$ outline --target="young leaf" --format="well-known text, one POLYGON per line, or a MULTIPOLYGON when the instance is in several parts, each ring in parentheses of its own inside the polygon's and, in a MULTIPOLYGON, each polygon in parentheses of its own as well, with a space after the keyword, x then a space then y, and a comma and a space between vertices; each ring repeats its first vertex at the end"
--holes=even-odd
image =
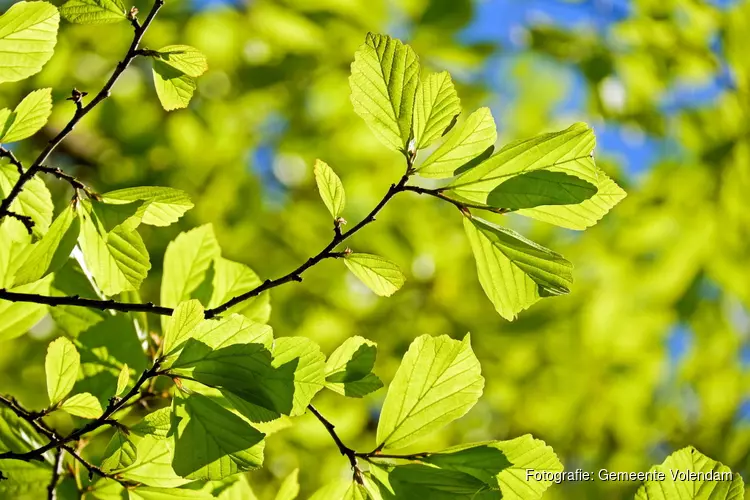
MULTIPOLYGON (((214 496, 207 492, 191 490, 190 489, 168 488, 146 487, 138 487, 133 489, 128 489, 128 500, 170 500, 177 499, 200 500, 214 500, 214 496)), ((224 499, 223 496, 219 498, 224 499)))
MULTIPOLYGON (((47 232, 52 220, 54 207, 52 203, 51 195, 42 178, 36 177, 24 184, 24 188, 11 205, 11 210, 19 214, 31 217, 34 223, 33 232, 35 237, 40 238, 47 232)), ((18 180, 19 175, 15 167, 11 165, 0 165, 0 198, 6 198, 18 180)), ((0 49, 0 60, 2 59, 0 49)))
POLYGON ((689 500, 741 500, 745 498, 743 478, 738 474, 733 474, 730 468, 702 454, 693 447, 689 446, 673 453, 662 464, 652 467, 650 472, 661 472, 664 476, 664 480, 648 480, 637 490, 635 500, 668 500, 672 499, 689 500), (681 480, 672 475, 676 473, 695 474, 694 478, 687 477, 681 480), (710 474, 717 478, 711 481, 706 477, 710 474), (729 477, 724 479, 723 474, 729 477))
POLYGON ((595 144, 594 132, 584 123, 578 123, 562 131, 540 135, 528 140, 518 141, 507 145, 498 153, 456 178, 448 187, 448 192, 474 203, 489 204, 488 198, 506 182, 514 176, 542 171, 559 172, 580 178, 597 188, 597 193, 585 201, 574 204, 549 207, 539 207, 520 210, 521 214, 574 229, 582 229, 595 223, 624 197, 624 192, 596 167, 592 154, 595 144))
POLYGON ((298 479, 299 469, 294 469, 284 480, 278 490, 274 500, 293 500, 297 498, 300 489, 298 479))
POLYGON ((168 111, 187 107, 197 86, 195 79, 168 65, 160 60, 153 59, 153 74, 156 92, 159 99, 164 109, 168 111))
POLYGON ((121 396, 124 392, 127 386, 130 381, 130 372, 127 364, 124 364, 118 376, 116 389, 115 396, 121 396))
POLYGON ((510 229, 501 227, 476 217, 464 218, 464 227, 474 254, 480 284, 500 315, 509 320, 513 320, 517 313, 529 307, 541 298, 568 293, 572 280, 572 264, 560 255, 527 239, 510 229))
POLYGON ((497 138, 496 126, 490 110, 485 107, 477 110, 468 117, 465 122, 455 127, 447 134, 444 142, 417 168, 417 172, 420 176, 430 178, 445 178, 454 176, 461 167, 480 155, 494 144, 497 138))
POLYGON ((461 110, 460 102, 449 73, 444 71, 440 73, 432 73, 425 79, 420 81, 417 88, 413 124, 415 145, 417 149, 423 149, 427 147, 444 134, 461 110))
POLYGON ((159 61, 190 77, 199 77, 208 69, 208 65, 205 55, 193 47, 185 45, 168 45, 156 51, 159 55, 155 55, 159 61))
POLYGON ((63 402, 60 408, 70 414, 84 418, 91 419, 95 419, 101 416, 103 412, 100 402, 96 397, 89 393, 81 393, 72 396, 63 402))
POLYGON ((447 336, 433 337, 426 335, 420 336, 412 343, 404 357, 388 390, 377 428, 377 442, 385 449, 403 448, 424 436, 439 429, 468 412, 480 398, 484 385, 480 365, 471 348, 469 334, 461 341, 452 339, 447 336))
POLYGON ((105 203, 114 204, 128 203, 140 200, 146 202, 140 207, 139 212, 142 223, 157 226, 167 226, 175 222, 186 212, 194 206, 188 195, 183 191, 174 188, 146 186, 121 189, 103 194, 102 199, 105 203))
POLYGON ((405 281, 405 277, 401 271, 394 263, 380 256, 370 254, 352 253, 345 256, 344 262, 348 269, 369 288, 378 295, 383 296, 389 296, 401 288, 405 281))
POLYGON ((105 24, 119 22, 127 19, 125 8, 120 0, 69 0, 60 7, 60 13, 64 19, 72 23, 87 24, 105 24))
MULTIPOLYGON (((207 308, 214 308, 233 298, 259 286, 263 283, 256 273, 249 267, 243 264, 231 261, 222 257, 216 257, 214 261, 214 274, 212 282, 212 292, 207 308)), ((226 312, 240 314, 254 321, 264 323, 268 321, 271 311, 269 292, 264 292, 259 295, 234 306, 226 312)))
POLYGON ((175 437, 175 453, 172 465, 176 473, 185 478, 200 480, 220 480, 231 475, 260 467, 263 461, 264 435, 240 418, 205 396, 194 394, 186 398, 178 397, 174 399, 174 420, 172 433, 175 437))
POLYGON ((80 222, 72 205, 68 205, 52 224, 49 230, 41 240, 32 245, 24 262, 16 273, 15 284, 19 285, 33 282, 52 272, 54 272, 64 265, 69 258, 75 246, 80 233, 80 222))
POLYGON ((365 42, 355 54, 355 59, 351 66, 351 75, 349 79, 351 90, 351 99, 355 111, 384 144, 395 151, 405 151, 411 138, 415 97, 419 76, 419 64, 418 59, 412 48, 398 40, 385 35, 368 33, 365 42))
POLYGON ((64 337, 60 337, 49 344, 45 361, 45 368, 48 394, 51 406, 61 401, 70 393, 74 386, 77 378, 80 364, 80 356, 76 348, 71 341, 64 337))
POLYGON ((375 343, 359 336, 355 336, 348 339, 331 354, 326 363, 325 373, 326 377, 326 387, 340 394, 351 397, 362 397, 382 387, 382 383, 376 375, 372 373, 376 357, 377 348, 375 343))
POLYGON ((288 411, 284 408, 276 408, 282 413, 295 416, 304 414, 308 405, 316 394, 324 387, 325 357, 316 343, 304 337, 282 337, 275 340, 273 348, 273 359, 272 366, 276 369, 269 374, 269 386, 275 382, 282 386, 286 385, 288 368, 294 368, 293 377, 294 390, 292 407, 288 411))
POLYGON ((137 290, 151 267, 147 250, 141 236, 132 228, 135 220, 129 217, 115 223, 100 217, 104 212, 96 212, 92 209, 87 209, 86 204, 80 204, 79 215, 81 222, 81 231, 78 241, 85 260, 86 266, 104 295, 110 296, 124 291, 137 290))
POLYGON ((137 457, 137 451, 135 445, 121 428, 117 428, 115 433, 112 437, 104 453, 104 458, 101 467, 104 471, 110 471, 124 468, 133 464, 137 457))
POLYGON ((422 460, 443 469, 467 473, 486 483, 490 488, 502 490, 502 499, 513 500, 540 499, 548 487, 552 484, 552 480, 539 480, 527 474, 528 470, 553 473, 563 471, 563 466, 552 449, 542 441, 535 439, 529 434, 507 441, 495 441, 457 446, 429 456, 422 460))
POLYGON ((314 172, 316 182, 321 198, 334 219, 338 219, 341 215, 344 209, 346 201, 345 191, 340 179, 330 166, 326 163, 319 159, 315 161, 314 172))
POLYGON ((364 487, 356 482, 352 481, 349 487, 344 494, 343 500, 368 500, 370 497, 364 487))
POLYGON ((51 57, 56 43, 59 20, 59 15, 57 10, 51 3, 40 1, 29 2, 23 1, 13 4, 0 18, 0 83, 19 81, 39 72, 51 57))
MULTIPOLYGON (((0 341, 11 339, 24 334, 33 326, 47 314, 47 306, 40 304, 17 302, 13 302, 0 300, 0 318, 2 318, 2 322, 0 322, 0 341)), ((44 295, 48 295, 50 291, 50 285, 54 276, 50 275, 42 279, 25 285, 10 289, 9 291, 14 292, 44 295)))
POLYGON ((204 310, 201 304, 196 300, 191 300, 179 304, 174 310, 165 327, 162 349, 163 356, 167 357, 175 355, 184 345, 187 340, 204 319, 204 310))
POLYGON ((201 284, 212 261, 220 255, 220 249, 211 225, 207 224, 181 234, 168 245, 164 259, 164 266, 161 289, 161 303, 166 306, 173 307, 181 302, 189 299, 192 292, 201 284))
POLYGON ((9 114, 2 126, 2 136, 0 136, 0 142, 7 143, 11 143, 25 139, 33 135, 37 132, 46 124, 52 109, 51 88, 44 88, 32 92, 25 97, 18 105, 13 112, 9 114))
POLYGON ((7 217, 0 222, 0 239, 3 243, 0 247, 0 288, 11 288, 16 280, 17 272, 26 258, 31 244, 31 237, 23 224, 19 221, 11 217, 7 217))

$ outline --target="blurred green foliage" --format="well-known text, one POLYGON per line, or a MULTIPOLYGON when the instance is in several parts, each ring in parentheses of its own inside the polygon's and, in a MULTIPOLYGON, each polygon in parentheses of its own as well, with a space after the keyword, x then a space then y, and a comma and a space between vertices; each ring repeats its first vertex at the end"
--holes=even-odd
MULTIPOLYGON (((225 257, 250 265, 263 279, 289 272, 330 240, 330 220, 314 186, 313 163, 319 157, 333 166, 347 188, 348 216, 356 221, 370 210, 402 170, 399 154, 386 151, 351 109, 347 79, 352 55, 368 30, 405 35, 427 69, 452 71, 465 110, 487 104, 499 110, 500 143, 569 125, 555 110, 567 91, 560 65, 577 67, 585 77, 587 106, 575 116, 601 130, 614 126, 664 139, 674 146, 641 176, 627 176, 616 155, 598 148, 598 163, 629 192, 628 197, 597 226, 581 234, 506 215, 533 239, 562 252, 575 266, 572 294, 542 301, 511 323, 499 317, 479 287, 470 250, 454 207, 413 196, 401 196, 349 244, 356 251, 386 255, 407 272, 406 286, 389 299, 377 298, 334 262, 323 263, 307 273, 303 283, 273 290, 271 322, 277 336, 308 336, 329 353, 352 334, 378 342, 376 373, 388 384, 410 342, 423 332, 461 338, 469 330, 486 379, 485 395, 468 415, 419 448, 437 449, 462 442, 510 438, 529 432, 552 446, 568 469, 642 471, 688 443, 747 477, 750 472, 750 427, 748 423, 750 324, 750 236, 750 53, 747 49, 750 2, 742 0, 725 9, 693 0, 633 0, 628 16, 603 28, 564 29, 548 23, 527 26, 522 47, 498 77, 519 89, 512 102, 499 102, 486 80, 478 77, 487 61, 505 49, 489 43, 466 44, 459 35, 477 12, 470 0, 255 0, 243 7, 218 7, 198 12, 182 0, 169 1, 144 40, 150 49, 181 42, 205 52, 210 65, 188 110, 165 113, 155 97, 148 64, 137 59, 118 84, 111 98, 97 108, 58 150, 53 162, 101 192, 137 185, 169 185, 189 192, 196 207, 172 227, 142 229, 154 265, 140 295, 157 302, 163 251, 177 233, 211 221, 225 257), (661 100, 673 88, 704 83, 725 70, 732 80, 710 101, 665 112, 661 100), (675 356, 675 342, 688 339, 684 354, 675 356)), ((0 87, 3 103, 16 103, 33 88, 52 87, 55 106, 48 128, 16 151, 21 160, 30 158, 70 117, 72 105, 62 105, 71 88, 97 90, 130 41, 132 28, 125 23, 106 27, 63 25, 54 57, 39 74, 24 82, 0 87)), ((336 477, 349 477, 348 465, 314 416, 305 415, 267 440, 265 468, 248 475, 258 498, 272 498, 284 479, 298 467, 302 498, 336 477)), ((45 406, 43 359, 54 324, 46 319, 28 335, 6 342, 0 352, 0 392, 11 392, 30 407, 45 406)), ((359 401, 322 393, 316 406, 334 422, 345 442, 358 449, 372 448, 383 389, 359 401)), ((596 481, 555 485, 544 498, 632 498, 638 483, 596 481)), ((47 181, 61 207, 67 198, 68 184, 47 181)))

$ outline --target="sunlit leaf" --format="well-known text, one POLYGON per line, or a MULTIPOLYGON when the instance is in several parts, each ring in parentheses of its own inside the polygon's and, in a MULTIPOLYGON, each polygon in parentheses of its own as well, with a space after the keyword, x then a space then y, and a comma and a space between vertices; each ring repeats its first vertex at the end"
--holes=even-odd
POLYGON ((420 336, 413 342, 405 355, 388 390, 377 428, 377 443, 387 449, 402 448, 439 429, 468 412, 480 398, 484 385, 479 363, 471 348, 469 334, 462 341, 454 340, 446 336, 432 337, 428 335, 420 336))
POLYGON ((115 395, 120 396, 124 393, 126 388, 130 381, 130 372, 127 364, 124 364, 121 369, 120 373, 118 376, 116 390, 115 395))
POLYGON ((274 500, 294 500, 298 496, 300 488, 298 480, 299 469, 294 469, 284 480, 278 490, 274 500))
POLYGON ((0 138, 0 142, 7 143, 11 143, 25 139, 33 135, 41 129, 46 124, 52 109, 51 88, 46 88, 34 91, 27 95, 16 107, 13 112, 9 114, 4 123, 0 123, 2 127, 2 135, 0 138))
POLYGON ((108 471, 120 469, 127 467, 133 464, 137 457, 137 451, 135 445, 130 439, 128 435, 121 429, 117 428, 108 445, 104 452, 104 456, 101 467, 104 471, 108 471))
POLYGON ((482 287, 500 315, 509 320, 514 319, 517 313, 527 308, 541 298, 568 293, 572 280, 572 264, 558 254, 527 239, 514 231, 477 218, 464 218, 464 227, 473 251, 476 263, 478 276, 482 287))
POLYGON ((420 176, 430 178, 445 178, 454 176, 467 163, 479 156, 494 144, 497 138, 496 126, 489 108, 480 108, 474 112, 462 123, 453 128, 446 136, 444 142, 417 168, 417 172, 420 176))
POLYGON ((664 479, 655 479, 647 481, 639 488, 635 496, 635 500, 669 500, 673 499, 686 500, 740 500, 745 498, 744 483, 741 475, 732 473, 730 468, 702 454, 692 446, 677 451, 668 457, 662 464, 652 467, 650 472, 663 474, 664 479), (675 474, 694 475, 693 477, 675 477, 675 474))
POLYGON ((103 412, 100 402, 96 397, 89 393, 81 393, 72 396, 63 402, 60 408, 68 413, 82 418, 93 419, 100 417, 103 412))
POLYGON ((386 146, 397 151, 405 151, 412 133, 412 120, 416 91, 419 78, 419 64, 417 56, 411 48, 400 41, 387 36, 368 33, 365 42, 355 54, 355 59, 351 66, 351 75, 349 79, 351 90, 351 99, 355 111, 386 146))
POLYGON ((209 224, 182 233, 168 245, 165 255, 161 289, 161 304, 172 308, 181 302, 190 298, 190 294, 201 284, 213 260, 219 256, 220 250, 211 225, 209 224))
MULTIPOLYGON (((214 261, 214 271, 211 296, 208 302, 208 308, 213 308, 221 305, 235 297, 256 288, 262 284, 261 280, 251 268, 243 264, 231 261, 222 257, 216 257, 214 261)), ((252 320, 264 323, 268 321, 271 312, 270 295, 267 291, 243 301, 227 310, 225 314, 238 313, 252 320)))
POLYGON ((460 101, 454 87, 449 72, 431 73, 426 78, 420 81, 417 88, 413 122, 414 138, 417 149, 422 149, 427 147, 445 133, 461 111, 460 101))
POLYGON ((59 14, 57 10, 52 4, 41 1, 29 2, 23 1, 13 4, 0 18, 0 83, 20 81, 38 72, 51 57, 57 40, 57 34, 59 22, 59 14))
POLYGON ((64 337, 60 337, 49 344, 45 361, 45 369, 48 395, 51 405, 55 405, 62 400, 70 393, 74 386, 77 378, 80 365, 80 356, 76 348, 71 341, 64 337))
POLYGON ((348 269, 358 278, 371 290, 378 295, 383 296, 390 296, 402 287, 405 281, 405 277, 399 268, 394 263, 380 256, 370 254, 352 253, 345 256, 344 262, 348 269))
POLYGON ((141 200, 145 202, 139 210, 143 223, 156 226, 167 226, 177 221, 183 214, 194 206, 186 192, 177 189, 166 187, 145 186, 128 188, 108 192, 102 195, 102 199, 107 203, 126 203, 141 200))
MULTIPOLYGON (((36 177, 25 183, 24 188, 11 205, 10 209, 16 213, 31 217, 34 223, 33 232, 35 237, 41 237, 46 233, 51 223, 54 209, 49 191, 41 178, 36 177)), ((11 165, 0 165, 0 196, 5 199, 18 179, 19 175, 15 167, 11 165)))
POLYGON ((157 95, 164 109, 168 111, 187 107, 197 86, 195 79, 161 61, 155 59, 153 62, 153 76, 157 95))
POLYGON ((158 57, 158 60, 184 74, 190 77, 199 77, 208 69, 208 65, 205 55, 195 48, 187 45, 169 45, 157 50, 158 55, 153 57, 158 57))
POLYGON ((191 481, 177 475, 172 466, 172 461, 175 455, 173 439, 163 439, 152 436, 148 436, 140 438, 131 436, 131 440, 136 444, 136 461, 129 466, 111 472, 118 474, 123 478, 132 481, 155 487, 172 488, 186 484, 191 481))
POLYGON ((68 22, 83 24, 103 24, 119 22, 127 19, 124 6, 120 0, 69 0, 60 7, 60 13, 68 22))
MULTIPOLYGON (((14 338, 24 334, 47 314, 47 306, 41 304, 18 302, 13 302, 0 300, 0 333, 0 340, 6 340, 14 338)), ((49 275, 43 279, 24 285, 10 289, 11 292, 26 293, 44 295, 48 295, 53 276, 49 275)))
POLYGON ((346 197, 343 185, 339 177, 328 164, 320 160, 316 160, 314 168, 314 174, 319 193, 323 201, 333 218, 336 219, 342 215, 346 202, 346 197))
POLYGON ((379 378, 372 371, 376 358, 377 348, 375 343, 358 336, 354 336, 348 339, 331 354, 326 362, 326 387, 340 394, 352 397, 361 397, 382 387, 383 385, 379 378))

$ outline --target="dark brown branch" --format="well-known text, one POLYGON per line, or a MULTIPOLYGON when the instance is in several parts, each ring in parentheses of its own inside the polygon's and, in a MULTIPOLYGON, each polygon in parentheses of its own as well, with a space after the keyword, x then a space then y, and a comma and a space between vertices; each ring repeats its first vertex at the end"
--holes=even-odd
POLYGON ((7 300, 13 302, 29 302, 53 306, 67 305, 84 307, 102 310, 113 310, 123 312, 147 312, 160 315, 171 315, 173 311, 172 308, 157 306, 152 303, 135 303, 119 302, 112 300, 104 300, 84 298, 79 296, 47 296, 34 294, 15 292, 11 292, 5 289, 0 289, 0 299, 7 300))
POLYGON ((13 152, 3 147, 0 147, 0 158, 8 158, 10 163, 14 165, 21 176, 24 171, 23 165, 15 156, 13 152))
POLYGON ((444 194, 442 189, 430 189, 417 186, 405 186, 403 191, 410 191, 420 194, 424 194, 435 197, 452 204, 464 213, 468 209, 475 209, 488 211, 501 214, 509 212, 510 210, 506 208, 498 208, 485 205, 465 202, 451 198, 444 194))
POLYGON ((73 176, 64 172, 59 168, 40 166, 38 171, 53 175, 58 179, 63 180, 71 185, 76 192, 79 190, 83 191, 88 197, 98 200, 100 196, 80 181, 73 176))
POLYGON ((5 214, 20 221, 25 227, 30 236, 33 232, 34 222, 30 216, 22 215, 10 210, 5 214))
POLYGON ((55 455, 51 480, 47 487, 48 495, 48 500, 56 500, 57 497, 56 493, 56 489, 62 470, 62 462, 63 450, 58 449, 55 455))
MULTIPOLYGON (((144 371, 136 382, 133 388, 121 398, 111 398, 107 407, 100 417, 73 431, 68 436, 62 437, 56 436, 53 432, 50 442, 36 449, 23 453, 17 453, 11 451, 0 453, 0 460, 7 459, 11 459, 25 461, 40 460, 43 454, 53 449, 66 448, 67 452, 69 450, 65 445, 69 442, 77 440, 86 434, 95 430, 105 425, 110 425, 112 415, 125 406, 129 400, 138 394, 144 383, 159 373, 160 360, 156 360, 150 368, 144 371)), ((7 404, 8 399, 0 396, 0 401, 7 404)), ((18 410, 14 410, 18 415, 18 410)), ((107 475, 102 471, 102 475, 107 475)))
POLYGON ((352 449, 345 445, 338 435, 335 430, 335 426, 320 413, 311 403, 308 408, 324 426, 338 447, 341 454, 348 459, 353 471, 353 479, 360 484, 363 484, 362 473, 359 468, 357 458, 358 454, 352 449))
POLYGON ((111 90, 121 75, 128 67, 132 61, 137 55, 138 47, 145 33, 159 10, 164 5, 164 0, 155 0, 154 5, 142 25, 137 22, 133 22, 135 34, 132 42, 123 60, 119 62, 109 79, 98 93, 87 105, 83 106, 80 102, 76 102, 76 110, 73 116, 66 126, 52 139, 29 168, 29 169, 22 173, 8 195, 0 204, 0 220, 9 214, 10 208, 13 202, 21 192, 25 184, 33 178, 40 170, 50 155, 55 149, 73 130, 78 122, 99 104, 110 95, 111 90))

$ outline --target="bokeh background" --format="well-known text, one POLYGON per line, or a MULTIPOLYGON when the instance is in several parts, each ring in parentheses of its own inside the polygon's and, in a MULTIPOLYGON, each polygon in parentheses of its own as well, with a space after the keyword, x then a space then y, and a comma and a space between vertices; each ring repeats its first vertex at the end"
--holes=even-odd
MULTIPOLYGON (((286 273, 328 242, 330 219, 317 195, 312 174, 313 160, 323 158, 340 174, 348 193, 347 219, 355 221, 365 215, 403 171, 402 158, 384 148, 351 109, 347 79, 353 54, 369 30, 400 36, 415 48, 425 69, 451 71, 466 113, 485 104, 493 109, 502 143, 586 121, 597 131, 597 162, 630 193, 627 198, 591 230, 577 233, 508 215, 501 220, 564 255, 575 264, 575 284, 571 295, 539 302, 512 324, 500 318, 481 291, 459 215, 453 207, 407 193, 396 198, 377 221, 350 241, 353 249, 385 255, 405 269, 409 281, 393 298, 379 299, 349 276, 340 262, 328 261, 311 270, 303 282, 273 290, 271 323, 277 336, 304 335, 320 343, 328 354, 348 336, 359 334, 379 343, 376 371, 387 384, 412 338, 424 333, 462 336, 469 330, 487 382, 484 397, 470 413, 413 451, 423 451, 468 441, 511 438, 529 432, 551 444, 568 469, 642 471, 688 443, 750 479, 750 56, 750 1, 632 0, 248 0, 169 0, 145 39, 147 48, 186 42, 207 54, 210 66, 188 111, 164 112, 156 99, 146 61, 138 61, 120 80, 111 98, 97 108, 54 155, 54 164, 76 174, 100 192, 136 185, 168 185, 189 191, 197 207, 170 228, 141 228, 154 266, 142 290, 143 299, 157 301, 163 251, 179 231, 212 222, 226 257, 251 265, 263 279, 286 273)), ((70 118, 72 105, 64 100, 72 87, 96 92, 129 44, 131 29, 126 23, 95 27, 63 25, 56 53, 41 73, 23 83, 0 86, 2 105, 13 105, 32 88, 54 87, 55 108, 48 128, 15 150, 26 161, 70 118)), ((265 468, 248 476, 259 498, 272 498, 283 477, 299 466, 303 499, 326 482, 349 475, 347 464, 317 420, 307 415, 268 439, 265 468)), ((14 393, 29 407, 45 406, 43 363, 47 342, 59 332, 48 318, 27 334, 0 347, 0 391, 14 393)), ((315 401, 350 446, 369 452, 385 389, 359 401, 322 393, 315 401)), ((630 499, 639 484, 593 482, 553 485, 545 499, 630 499)), ((67 184, 47 180, 60 207, 70 198, 67 184)), ((140 0, 135 3, 145 13, 150 4, 140 0)))

